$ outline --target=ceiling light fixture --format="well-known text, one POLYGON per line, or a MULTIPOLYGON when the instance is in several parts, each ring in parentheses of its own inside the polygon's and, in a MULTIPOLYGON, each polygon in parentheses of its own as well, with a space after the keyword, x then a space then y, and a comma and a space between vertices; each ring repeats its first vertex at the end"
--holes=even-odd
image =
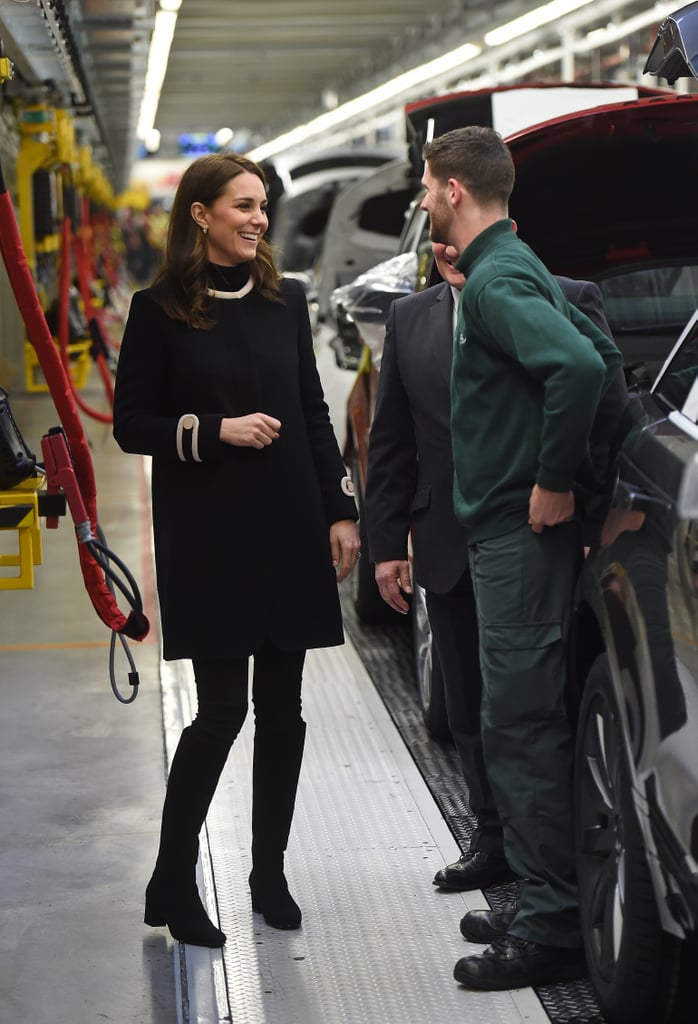
POLYGON ((219 149, 223 149, 231 143, 234 137, 234 131, 228 127, 225 127, 218 129, 214 136, 214 140, 219 149))
POLYGON ((161 134, 157 129, 153 128, 148 133, 144 141, 145 150, 150 154, 154 154, 160 149, 161 134))

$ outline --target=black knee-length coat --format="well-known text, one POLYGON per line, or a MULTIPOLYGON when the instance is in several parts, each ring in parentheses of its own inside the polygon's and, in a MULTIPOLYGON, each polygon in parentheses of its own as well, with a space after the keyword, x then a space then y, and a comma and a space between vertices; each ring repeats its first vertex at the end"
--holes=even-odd
POLYGON ((166 316, 149 288, 133 295, 119 358, 114 400, 114 436, 123 451, 152 455, 152 489, 155 556, 165 659, 250 655, 266 636, 282 649, 297 650, 342 644, 343 635, 335 572, 330 562, 329 527, 335 521, 358 518, 353 497, 346 493, 345 468, 335 439, 317 370, 305 295, 298 281, 282 280, 283 305, 266 300, 255 289, 241 299, 212 299, 216 326, 208 330, 193 329, 166 316), (232 446, 218 440, 221 418, 263 412, 281 420, 280 437, 262 450, 232 446), (177 451, 177 422, 187 413, 199 419, 197 462, 192 457, 190 440, 177 451))

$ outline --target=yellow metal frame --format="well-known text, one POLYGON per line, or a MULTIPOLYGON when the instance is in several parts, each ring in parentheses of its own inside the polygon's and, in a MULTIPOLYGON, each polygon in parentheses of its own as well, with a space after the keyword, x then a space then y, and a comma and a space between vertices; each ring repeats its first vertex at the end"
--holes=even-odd
MULTIPOLYGON (((69 362, 68 369, 70 377, 76 389, 81 390, 87 385, 92 363, 90 352, 92 344, 91 338, 68 345, 69 362)), ((25 388, 27 392, 49 392, 49 387, 44 378, 36 351, 30 342, 25 342, 24 364, 25 376, 25 388)))
MULTIPOLYGON (((74 122, 68 111, 39 103, 24 108, 20 120, 20 144, 17 162, 17 185, 20 233, 27 261, 35 278, 37 269, 37 255, 50 256, 59 253, 61 248, 61 236, 57 234, 47 236, 38 243, 34 237, 33 176, 40 169, 57 171, 60 167, 66 169, 79 194, 100 202, 108 208, 115 208, 114 194, 102 170, 93 162, 90 147, 77 145, 74 122)), ((85 338, 68 345, 70 378, 76 389, 83 389, 87 384, 91 367, 91 338, 85 338)), ((47 392, 49 388, 42 374, 38 357, 32 344, 25 340, 24 355, 25 387, 28 392, 47 392)), ((81 230, 90 231, 89 225, 83 225, 81 230)), ((59 203, 62 204, 62 191, 59 191, 59 203)))
POLYGON ((14 75, 14 65, 10 59, 5 57, 0 57, 0 83, 12 79, 14 75))
POLYGON ((34 235, 34 215, 32 185, 34 173, 42 168, 48 170, 56 166, 58 161, 57 146, 57 135, 58 131, 56 111, 43 103, 26 107, 22 112, 20 123, 20 145, 17 160, 17 189, 19 213, 19 226, 26 257, 33 275, 36 275, 36 243, 34 235))
POLYGON ((16 554, 0 554, 0 590, 21 589, 31 589, 34 585, 34 566, 42 564, 42 543, 39 523, 38 494, 45 482, 43 476, 25 480, 8 490, 0 491, 0 507, 26 507, 26 511, 18 525, 10 527, 0 527, 3 534, 15 529, 18 535, 17 540, 18 545, 16 554), (4 576, 4 568, 18 567, 19 572, 14 576, 4 576))

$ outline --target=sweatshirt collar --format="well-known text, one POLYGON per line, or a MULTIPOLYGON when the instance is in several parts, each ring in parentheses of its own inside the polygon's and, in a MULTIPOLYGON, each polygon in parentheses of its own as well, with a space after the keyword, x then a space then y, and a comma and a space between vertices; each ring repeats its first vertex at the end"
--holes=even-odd
POLYGON ((513 222, 511 218, 504 218, 495 222, 480 233, 466 248, 460 255, 455 264, 456 268, 467 277, 472 266, 485 249, 492 243, 500 244, 519 239, 513 227, 513 222))

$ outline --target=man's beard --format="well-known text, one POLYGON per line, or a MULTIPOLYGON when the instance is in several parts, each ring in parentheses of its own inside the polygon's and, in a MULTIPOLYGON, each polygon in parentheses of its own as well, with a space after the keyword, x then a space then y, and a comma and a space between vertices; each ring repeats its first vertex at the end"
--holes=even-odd
POLYGON ((429 213, 430 219, 430 228, 429 235, 432 242, 440 243, 446 245, 451 244, 450 234, 451 220, 444 208, 445 204, 439 202, 433 211, 429 213))

